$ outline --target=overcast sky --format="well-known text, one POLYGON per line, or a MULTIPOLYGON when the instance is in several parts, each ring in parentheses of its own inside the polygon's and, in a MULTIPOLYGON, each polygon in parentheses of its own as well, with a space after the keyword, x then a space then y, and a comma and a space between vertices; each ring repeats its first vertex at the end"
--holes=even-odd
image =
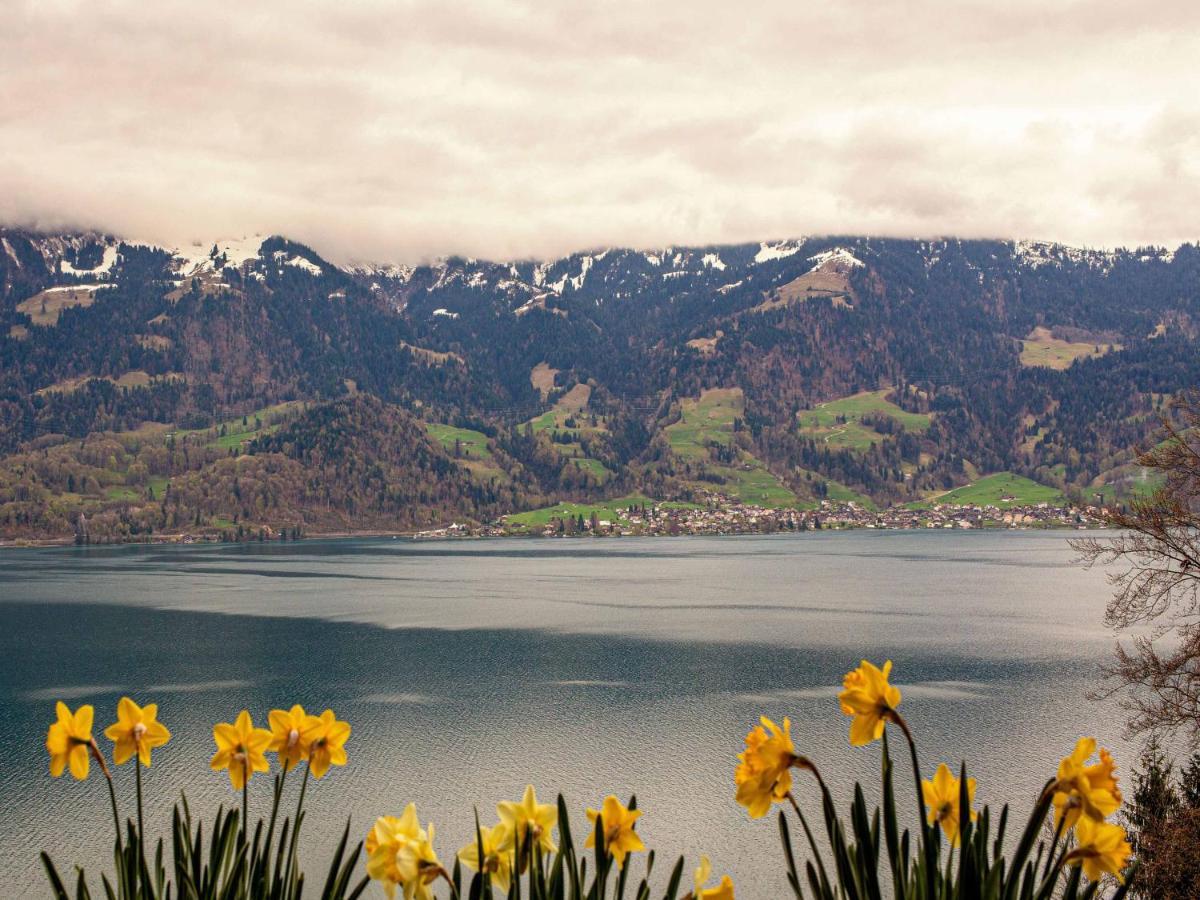
POLYGON ((86 226, 165 243, 283 232, 339 260, 408 261, 454 253, 487 257, 544 256, 597 246, 727 242, 826 233, 1027 237, 1098 246, 1200 239, 1200 3, 1024 0, 701 2, 690 0, 487 2, 307 2, 210 3, 5 0, 0 31, 0 220, 15 224, 86 226))

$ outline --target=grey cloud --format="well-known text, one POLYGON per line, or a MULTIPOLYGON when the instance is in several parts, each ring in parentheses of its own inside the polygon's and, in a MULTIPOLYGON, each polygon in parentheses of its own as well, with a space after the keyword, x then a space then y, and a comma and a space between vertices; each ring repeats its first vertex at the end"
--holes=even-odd
POLYGON ((917 2, 884 6, 864 0, 834 3, 586 2, 267 2, 253 6, 102 2, 18 2, 7 15, 0 50, 0 220, 86 226, 168 243, 261 231, 287 233, 338 259, 416 260, 448 252, 497 257, 551 255, 583 247, 751 240, 810 232, 1039 237, 1096 245, 1194 240, 1200 103, 1192 88, 1200 42, 1200 7, 1189 3, 1130 4, 1119 0, 917 2))

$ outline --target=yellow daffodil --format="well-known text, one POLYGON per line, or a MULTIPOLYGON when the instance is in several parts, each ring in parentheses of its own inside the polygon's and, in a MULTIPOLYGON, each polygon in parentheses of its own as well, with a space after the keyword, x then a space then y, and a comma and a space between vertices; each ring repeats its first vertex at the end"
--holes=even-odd
POLYGON ((147 767, 151 766, 151 749, 167 744, 171 736, 167 728, 157 721, 157 705, 152 703, 140 708, 130 697, 121 697, 117 710, 118 721, 104 730, 104 735, 114 742, 114 763, 121 766, 136 754, 141 764, 147 767))
POLYGON ((1105 873, 1114 875, 1123 884, 1122 872, 1132 851, 1124 830, 1121 826, 1082 816, 1075 827, 1076 847, 1066 856, 1066 862, 1071 865, 1082 865, 1084 874, 1090 881, 1099 881, 1105 873))
POLYGON ((331 765, 344 766, 348 760, 344 746, 351 733, 351 728, 348 723, 336 719, 332 710, 327 709, 318 717, 308 717, 308 722, 302 733, 302 739, 309 745, 309 766, 314 776, 319 779, 326 773, 331 765))
POLYGON ((888 679, 893 665, 889 659, 881 669, 864 659, 858 668, 846 674, 843 683, 843 690, 838 697, 843 714, 854 717, 850 729, 850 743, 854 746, 864 746, 882 737, 886 720, 902 701, 899 689, 889 684, 888 679))
POLYGON ((1087 765, 1088 759, 1095 753, 1097 744, 1094 738, 1080 738, 1072 753, 1060 762, 1055 783, 1052 787, 1056 826, 1065 818, 1065 828, 1073 828, 1082 816, 1101 821, 1118 809, 1123 800, 1118 786, 1113 759, 1106 749, 1100 749, 1100 763, 1087 765))
MULTIPOLYGON (((930 825, 938 824, 952 847, 959 843, 961 782, 945 764, 941 764, 932 779, 923 781, 922 786, 924 801, 928 809, 928 820, 930 825)), ((973 803, 976 783, 974 778, 967 778, 968 804, 973 803)), ((977 820, 977 814, 973 809, 970 813, 971 822, 977 820)))
POLYGON ((397 852, 396 864, 404 894, 405 900, 433 900, 431 884, 445 872, 437 857, 432 845, 435 833, 434 825, 430 822, 417 838, 402 845, 397 852))
POLYGON ((393 897, 395 889, 401 880, 397 862, 398 852, 401 846, 419 835, 420 831, 414 804, 409 803, 402 817, 386 816, 378 818, 365 840, 366 866, 369 877, 381 883, 389 898, 393 897))
POLYGON ((554 804, 539 804, 533 786, 528 785, 520 802, 502 801, 497 806, 497 812, 501 822, 507 829, 505 849, 514 849, 518 840, 523 854, 534 844, 539 845, 544 853, 551 854, 557 850, 551 833, 557 823, 557 810, 554 804))
POLYGON ((72 714, 66 704, 60 701, 56 705, 57 720, 49 728, 45 745, 50 755, 50 772, 53 777, 59 777, 69 765, 72 776, 79 780, 85 779, 89 771, 89 754, 93 741, 92 730, 95 709, 90 705, 82 705, 72 714))
POLYGON ((587 809, 587 816, 595 827, 587 839, 585 846, 590 848, 596 845, 596 832, 600 826, 598 820, 602 820, 606 852, 615 860, 618 869, 622 868, 626 856, 631 852, 644 851, 646 847, 634 830, 636 821, 641 815, 641 810, 631 810, 622 804, 615 795, 609 795, 603 801, 601 810, 587 809))
POLYGON ((310 742, 304 738, 305 728, 311 724, 315 717, 309 716, 301 705, 293 705, 289 711, 277 709, 271 711, 268 718, 272 737, 267 750, 277 753, 280 763, 284 770, 288 771, 309 757, 310 742))
POLYGON ((745 750, 738 756, 739 764, 735 770, 736 800, 747 809, 751 818, 759 818, 766 815, 773 803, 784 799, 791 790, 792 780, 790 768, 801 759, 796 753, 790 734, 790 720, 784 717, 782 729, 770 719, 764 716, 760 720, 761 724, 752 728, 745 738, 745 750))
POLYGON ((385 816, 377 819, 365 841, 366 865, 369 877, 380 882, 389 898, 393 898, 397 886, 403 887, 405 899, 429 900, 431 893, 429 885, 443 872, 432 849, 433 828, 431 824, 428 831, 420 827, 415 805, 410 802, 400 817, 385 816))
POLYGON ((254 771, 266 772, 270 769, 265 756, 265 751, 271 741, 271 731, 254 727, 249 712, 243 709, 234 724, 220 723, 214 726, 213 733, 217 751, 210 761, 210 767, 214 770, 228 769, 231 783, 235 790, 242 790, 254 771))
POLYGON ((512 873, 512 856, 510 851, 505 849, 509 843, 507 826, 502 822, 490 828, 480 825, 478 839, 470 842, 458 851, 457 857, 462 864, 473 870, 490 874, 493 886, 507 895, 510 886, 512 873), (480 844, 482 844, 483 861, 481 866, 480 859, 480 844))
POLYGON ((703 854, 700 859, 700 864, 694 873, 694 888, 691 896, 696 900, 734 900, 734 886, 730 876, 724 875, 718 885, 712 888, 703 888, 704 883, 711 877, 711 864, 709 858, 703 854))

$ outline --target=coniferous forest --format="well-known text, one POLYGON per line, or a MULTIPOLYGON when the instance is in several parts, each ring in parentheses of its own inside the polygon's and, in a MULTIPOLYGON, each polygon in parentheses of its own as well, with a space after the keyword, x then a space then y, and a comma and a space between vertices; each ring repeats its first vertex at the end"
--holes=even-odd
POLYGON ((365 530, 406 530, 493 517, 560 501, 613 499, 636 493, 664 500, 696 500, 711 492, 803 505, 836 496, 886 506, 924 501, 993 473, 1014 473, 1060 492, 1076 504, 1118 503, 1145 488, 1135 451, 1152 440, 1172 396, 1199 381, 1200 247, 1089 251, 1055 245, 990 241, 915 241, 836 237, 732 246, 594 251, 546 262, 446 259, 415 267, 336 265, 310 248, 276 236, 255 242, 250 251, 217 244, 182 254, 97 234, 48 234, 6 229, 0 255, 0 536, 127 541, 190 532, 241 538, 365 530))

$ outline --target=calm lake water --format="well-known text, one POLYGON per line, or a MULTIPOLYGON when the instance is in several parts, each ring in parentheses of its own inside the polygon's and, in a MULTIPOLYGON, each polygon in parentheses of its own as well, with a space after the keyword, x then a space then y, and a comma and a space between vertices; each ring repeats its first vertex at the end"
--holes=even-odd
MULTIPOLYGON (((379 539, 272 545, 5 550, 0 556, 0 894, 5 897, 48 896, 36 854, 50 847, 63 868, 78 861, 94 872, 109 856, 111 822, 103 782, 49 778, 43 742, 56 699, 96 705, 98 737, 122 693, 155 702, 175 738, 156 753, 145 783, 151 820, 167 828, 170 802, 182 787, 201 812, 237 800, 224 774, 208 771, 212 722, 231 721, 244 706, 265 724, 267 710, 299 702, 315 713, 328 706, 353 725, 349 765, 309 787, 309 870, 317 869, 349 814, 355 834, 412 800, 437 827, 443 861, 473 834, 472 805, 487 823, 497 799, 516 798, 528 781, 548 800, 561 790, 579 817, 608 793, 636 793, 644 813, 638 829, 664 860, 706 852, 737 880, 739 900, 781 897, 786 891, 774 817, 751 823, 733 800, 732 771, 742 738, 760 713, 792 717, 795 739, 834 784, 877 783, 878 748, 850 749, 835 697, 843 673, 863 658, 892 658, 927 771, 967 757, 983 802, 1011 801, 1023 810, 1079 734, 1091 734, 1113 749, 1126 776, 1136 752, 1122 741, 1120 711, 1085 699, 1114 643, 1100 621, 1108 592, 1102 572, 1075 568, 1065 533, 857 532, 765 537, 417 543, 379 539)), ((259 776, 250 801, 261 809, 269 797, 269 780, 259 776)), ((801 797, 816 811, 812 787, 801 778, 801 797)), ((121 789, 133 791, 129 765, 118 772, 121 789)))

